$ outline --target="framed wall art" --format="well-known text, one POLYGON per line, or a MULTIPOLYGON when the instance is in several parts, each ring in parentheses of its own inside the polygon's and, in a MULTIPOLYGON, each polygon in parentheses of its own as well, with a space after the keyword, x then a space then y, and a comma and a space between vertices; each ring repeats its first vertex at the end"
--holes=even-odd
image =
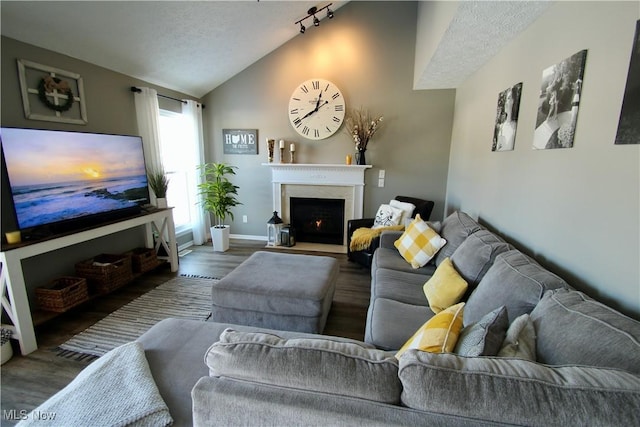
POLYGON ((258 154, 258 129, 223 129, 223 154, 258 154))
POLYGON ((573 146, 586 60, 587 50, 583 50, 544 70, 542 74, 542 79, 538 105, 538 109, 533 144, 533 149, 571 148, 573 146))
POLYGON ((640 93, 640 20, 636 22, 636 29, 627 79, 620 116, 615 142, 615 144, 640 144, 640 96, 637 95, 640 93))
POLYGON ((88 122, 86 110, 86 103, 82 78, 79 74, 21 59, 17 60, 24 112, 27 119, 76 124, 84 125, 88 122))
POLYGON ((492 148, 492 151, 512 151, 514 148, 521 96, 523 83, 521 82, 499 93, 497 107, 497 111, 492 148))

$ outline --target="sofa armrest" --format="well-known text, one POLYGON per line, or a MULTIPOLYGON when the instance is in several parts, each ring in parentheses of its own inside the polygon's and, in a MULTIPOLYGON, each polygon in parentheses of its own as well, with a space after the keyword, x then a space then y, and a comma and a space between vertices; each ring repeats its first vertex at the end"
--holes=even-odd
POLYGON ((395 249, 394 243, 403 233, 402 231, 385 231, 381 233, 379 247, 390 249, 395 249))
POLYGON ((347 232, 350 237, 353 232, 357 229, 363 227, 367 228, 371 228, 373 226, 375 219, 373 218, 363 218, 361 219, 353 219, 348 221, 347 224, 347 232))

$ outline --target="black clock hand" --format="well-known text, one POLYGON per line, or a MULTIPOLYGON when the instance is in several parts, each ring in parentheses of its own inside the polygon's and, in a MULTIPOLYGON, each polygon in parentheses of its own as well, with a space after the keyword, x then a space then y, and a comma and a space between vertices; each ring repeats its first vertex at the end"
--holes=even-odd
POLYGON ((302 120, 312 115, 313 113, 317 112, 317 107, 313 110, 312 110, 309 112, 304 116, 299 120, 302 120))

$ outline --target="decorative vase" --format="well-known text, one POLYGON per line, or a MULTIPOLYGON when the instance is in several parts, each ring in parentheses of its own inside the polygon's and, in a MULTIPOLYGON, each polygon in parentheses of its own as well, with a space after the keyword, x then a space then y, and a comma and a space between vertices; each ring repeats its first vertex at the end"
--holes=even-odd
POLYGON ((361 149, 357 151, 355 155, 357 165, 366 165, 366 160, 365 155, 366 149, 361 149))

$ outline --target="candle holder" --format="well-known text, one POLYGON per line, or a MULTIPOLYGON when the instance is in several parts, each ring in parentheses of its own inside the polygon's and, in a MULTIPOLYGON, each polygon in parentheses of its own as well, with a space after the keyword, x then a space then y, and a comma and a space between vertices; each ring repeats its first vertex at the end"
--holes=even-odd
POLYGON ((268 149, 268 162, 271 163, 273 162, 274 156, 275 139, 267 139, 268 149))
POLYGON ((295 151, 290 151, 290 162, 291 164, 295 163, 295 151))
POLYGON ((280 150, 280 163, 284 163, 284 147, 281 147, 280 150))

